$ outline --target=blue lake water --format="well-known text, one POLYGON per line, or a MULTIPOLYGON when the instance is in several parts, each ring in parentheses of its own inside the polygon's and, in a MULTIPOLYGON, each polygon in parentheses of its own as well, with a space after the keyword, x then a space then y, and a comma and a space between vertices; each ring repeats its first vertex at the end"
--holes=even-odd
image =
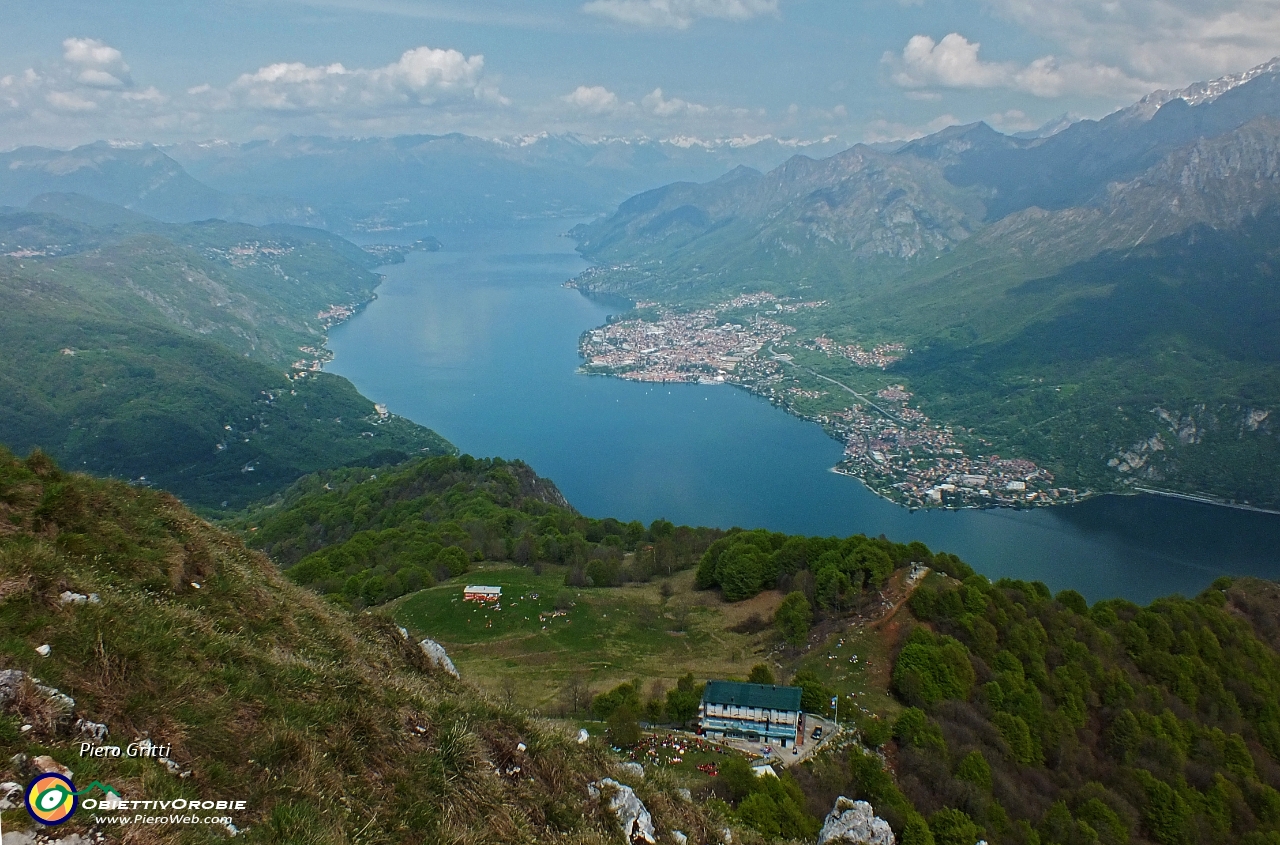
POLYGON ((1142 603, 1169 593, 1195 594, 1220 574, 1248 574, 1280 579, 1280 516, 1150 496, 1097 498, 1077 505, 1035 510, 908 511, 874 495, 857 481, 831 473, 842 447, 819 429, 733 386, 656 386, 577 374, 577 338, 622 306, 588 298, 561 284, 586 266, 560 234, 571 225, 564 221, 543 221, 500 230, 433 231, 446 245, 445 252, 412 254, 404 264, 383 268, 386 279, 368 308, 330 333, 331 371, 347 377, 367 396, 399 414, 438 431, 470 455, 521 458, 557 484, 573 505, 587 515, 648 522, 659 517, 686 524, 755 527, 815 535, 883 534, 897 541, 921 540, 934 549, 955 552, 987 576, 1042 580, 1055 590, 1074 587, 1091 600, 1120 595, 1142 603))

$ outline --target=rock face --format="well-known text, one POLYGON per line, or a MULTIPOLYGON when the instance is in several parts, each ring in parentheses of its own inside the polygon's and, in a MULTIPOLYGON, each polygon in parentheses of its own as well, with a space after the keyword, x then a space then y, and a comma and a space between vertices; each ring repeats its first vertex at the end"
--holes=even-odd
POLYGON ((443 646, 429 638, 420 642, 420 648, 436 666, 456 678, 460 678, 460 674, 451 660, 443 646))
POLYGON ((831 813, 827 815, 816 845, 895 845, 895 837, 888 823, 875 815, 872 806, 864 801, 855 801, 840 795, 831 813))
POLYGON ((26 675, 20 670, 9 669, 11 670, 0 670, 0 708, 4 707, 17 696, 19 688, 26 675))
POLYGON ((606 778, 588 787, 592 798, 599 798, 603 793, 603 788, 612 788, 612 793, 608 799, 607 805, 620 822, 626 841, 632 845, 640 842, 656 845, 656 835, 651 816, 640 799, 631 788, 610 778, 606 778))
POLYGON ((627 774, 640 778, 644 778, 644 770, 643 765, 637 762, 629 762, 623 762, 618 764, 621 771, 627 774))
POLYGON ((0 811, 15 809, 23 806, 23 788, 21 784, 7 781, 0 784, 0 811))

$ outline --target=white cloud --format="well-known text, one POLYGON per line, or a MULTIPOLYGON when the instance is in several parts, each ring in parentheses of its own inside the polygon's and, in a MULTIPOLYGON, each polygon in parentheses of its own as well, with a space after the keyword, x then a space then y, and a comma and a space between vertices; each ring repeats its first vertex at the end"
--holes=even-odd
POLYGON ((864 130, 863 143, 876 143, 890 141, 909 141, 932 134, 948 127, 961 124, 957 118, 948 113, 941 115, 922 125, 912 125, 880 119, 871 122, 864 130))
POLYGON ((68 112, 89 112, 98 110, 98 103, 80 96, 75 93, 55 90, 48 92, 45 96, 45 101, 57 111, 68 112))
POLYGON ((679 98, 666 99, 661 88, 656 88, 642 99, 641 104, 649 113, 661 118, 668 118, 691 115, 706 115, 710 110, 706 106, 689 102, 679 98))
POLYGON ((509 103, 483 75, 484 59, 482 55, 467 57, 453 49, 435 49, 423 46, 405 52, 396 62, 374 69, 346 68, 341 62, 323 66, 311 66, 298 62, 272 64, 242 75, 226 89, 234 103, 254 109, 283 112, 312 112, 366 114, 380 110, 433 105, 439 103, 476 103, 490 105, 505 105, 509 103))
POLYGON ((591 0, 582 6, 583 12, 611 19, 617 22, 641 27, 687 29, 699 18, 710 18, 739 21, 777 12, 779 0, 591 0))
POLYGON ((63 57, 66 64, 72 68, 78 82, 91 87, 108 88, 122 88, 132 84, 128 66, 124 61, 120 51, 96 39, 84 38, 68 38, 63 41, 64 52, 63 57))
POLYGON ((1046 98, 1068 95, 1083 96, 1138 96, 1152 89, 1152 83, 1131 77, 1119 68, 1088 62, 1072 61, 1062 62, 1052 55, 1039 58, 1024 66, 1013 62, 987 62, 979 57, 980 44, 968 40, 958 33, 950 33, 937 42, 928 35, 916 35, 910 39, 900 55, 886 54, 883 61, 894 69, 891 77, 895 84, 908 89, 931 88, 1007 88, 1046 98))
POLYGON ((1021 110, 1011 109, 1003 112, 988 115, 985 120, 989 125, 1005 133, 1021 132, 1040 128, 1044 122, 1033 119, 1021 110))
POLYGON ((603 114, 614 110, 619 106, 618 98, 615 94, 602 86, 578 86, 573 92, 561 99, 577 109, 594 114, 603 114))
POLYGON ((986 4, 1003 17, 1011 19, 1033 33, 1058 44, 1075 60, 1117 67, 1132 77, 1154 80, 1162 87, 1180 87, 1188 83, 1247 69, 1280 54, 1280 4, 1272 0, 1040 0, 985 0, 986 4))
POLYGON ((79 132, 91 131, 99 138, 128 122, 145 127, 157 126, 156 121, 164 121, 167 98, 153 86, 138 90, 130 75, 130 70, 120 51, 94 38, 68 38, 63 43, 62 61, 41 69, 29 68, 21 73, 0 76, 0 123, 11 137, 30 137, 23 132, 37 131, 36 137, 47 139, 42 133, 57 133, 69 127, 79 132))

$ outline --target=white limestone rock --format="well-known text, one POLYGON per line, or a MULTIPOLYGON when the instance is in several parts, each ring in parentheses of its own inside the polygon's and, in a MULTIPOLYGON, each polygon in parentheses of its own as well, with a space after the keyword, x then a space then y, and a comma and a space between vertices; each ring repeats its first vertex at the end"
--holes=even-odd
POLYGON ((618 764, 620 770, 624 773, 643 779, 645 775, 643 765, 637 762, 626 761, 618 764))
POLYGON ((451 660, 443 646, 428 637, 419 643, 421 649, 436 666, 456 678, 460 678, 460 674, 451 660))
POLYGON ((23 788, 21 784, 14 782, 4 782, 0 784, 0 811, 16 809, 20 807, 24 806, 23 797, 23 788))
POLYGON ((16 697, 21 684, 26 675, 23 671, 14 669, 0 671, 0 708, 4 708, 16 697))
POLYGON ((80 717, 72 728, 78 735, 91 740, 99 744, 101 744, 109 733, 108 726, 104 723, 98 723, 80 717))
POLYGON ((895 845, 895 837, 888 823, 875 815, 872 806, 864 801, 855 801, 840 795, 831 813, 827 815, 816 845, 895 845))
POLYGON ((600 798, 606 789, 610 789, 607 806, 614 814, 621 825, 626 841, 630 845, 641 842, 656 845, 656 834, 651 815, 640 799, 631 788, 610 778, 605 778, 588 786, 592 798, 600 798))

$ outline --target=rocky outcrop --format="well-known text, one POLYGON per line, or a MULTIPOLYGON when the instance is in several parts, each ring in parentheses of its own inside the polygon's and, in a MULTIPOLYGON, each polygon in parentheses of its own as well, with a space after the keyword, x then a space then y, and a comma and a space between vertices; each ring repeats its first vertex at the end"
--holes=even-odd
POLYGON ((637 762, 625 761, 618 764, 619 769, 624 773, 643 779, 644 777, 644 770, 643 765, 637 762))
POLYGON ((827 816, 817 841, 817 845, 895 845, 895 837, 888 823, 875 815, 872 806, 864 801, 855 801, 840 795, 833 809, 827 816))
POLYGON ((437 667, 456 678, 461 678, 459 673, 443 646, 434 640, 428 638, 420 641, 419 646, 433 664, 437 667))
POLYGON ((608 808, 619 821, 627 843, 631 845, 641 842, 656 845, 656 833, 651 815, 635 792, 629 787, 610 778, 606 778, 588 787, 590 795, 597 799, 604 798, 608 808))

